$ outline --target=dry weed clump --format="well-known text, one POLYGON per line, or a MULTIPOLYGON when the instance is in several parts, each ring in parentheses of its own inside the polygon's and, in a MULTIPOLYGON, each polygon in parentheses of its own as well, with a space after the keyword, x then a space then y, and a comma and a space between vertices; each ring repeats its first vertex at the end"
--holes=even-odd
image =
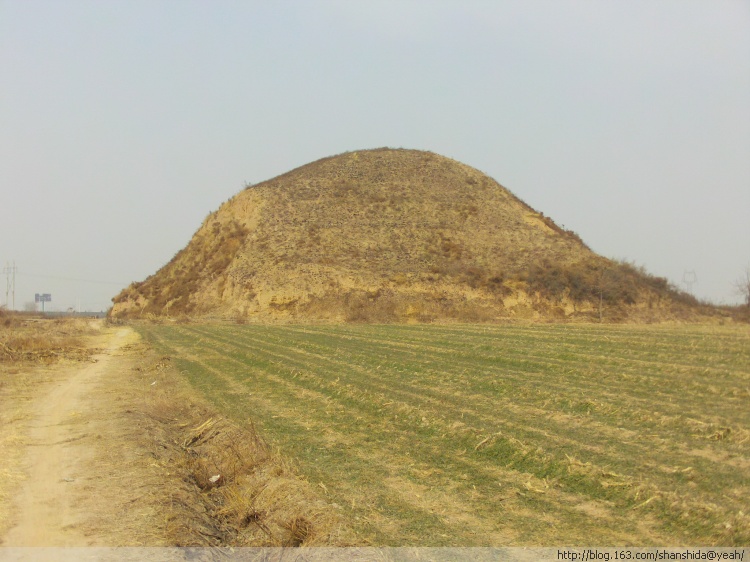
POLYGON ((158 375, 144 412, 153 426, 154 450, 159 463, 178 476, 180 483, 169 491, 167 536, 170 543, 180 546, 270 546, 274 547, 325 546, 352 544, 352 540, 336 508, 325 501, 310 483, 301 478, 290 463, 270 447, 252 424, 242 427, 218 415, 207 404, 197 404, 185 389, 177 389, 176 373, 171 370, 169 358, 163 357, 149 370, 158 375))
POLYGON ((184 453, 181 459, 186 474, 201 492, 208 513, 222 532, 222 542, 238 546, 317 546, 330 544, 337 521, 331 507, 317 497, 284 460, 271 452, 267 444, 252 427, 248 429, 241 428, 222 418, 210 418, 205 422, 191 430, 182 447, 184 453))
POLYGON ((0 362, 35 362, 50 363, 60 359, 87 360, 93 352, 83 341, 84 336, 91 334, 93 330, 85 319, 46 319, 5 313, 0 319, 0 362))

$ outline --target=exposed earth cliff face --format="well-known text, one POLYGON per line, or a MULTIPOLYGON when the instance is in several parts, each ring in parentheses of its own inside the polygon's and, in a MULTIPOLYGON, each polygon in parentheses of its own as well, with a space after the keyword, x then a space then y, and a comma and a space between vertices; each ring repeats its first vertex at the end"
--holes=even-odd
POLYGON ((379 149, 347 153, 319 160, 242 191, 209 216, 186 247, 156 273, 140 283, 134 283, 113 299, 113 317, 175 316, 218 317, 264 321, 489 321, 502 318, 558 318, 653 319, 695 314, 696 303, 667 284, 631 266, 612 262, 591 252, 581 240, 528 206, 491 178, 466 165, 432 153, 412 150, 379 149))

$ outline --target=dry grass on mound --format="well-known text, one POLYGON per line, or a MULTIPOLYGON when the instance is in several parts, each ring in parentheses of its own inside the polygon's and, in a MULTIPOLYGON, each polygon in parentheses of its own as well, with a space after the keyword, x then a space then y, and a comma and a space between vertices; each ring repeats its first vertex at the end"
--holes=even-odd
POLYGON ((167 469, 171 479, 161 502, 166 514, 165 538, 168 544, 183 546, 337 546, 353 544, 353 537, 335 508, 321 498, 321 492, 300 476, 292 466, 266 443, 251 424, 242 427, 218 415, 208 404, 196 401, 196 397, 181 383, 179 374, 171 367, 169 358, 163 357, 145 370, 148 378, 155 378, 143 409, 157 465, 167 469))

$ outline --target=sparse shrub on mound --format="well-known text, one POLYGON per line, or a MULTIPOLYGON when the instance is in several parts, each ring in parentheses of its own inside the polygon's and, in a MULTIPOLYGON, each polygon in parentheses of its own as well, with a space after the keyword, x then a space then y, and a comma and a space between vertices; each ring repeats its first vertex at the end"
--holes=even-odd
POLYGON ((201 252, 189 253, 184 249, 177 253, 163 269, 167 283, 160 277, 152 276, 140 283, 134 283, 112 300, 114 304, 137 300, 137 295, 143 295, 146 301, 145 306, 132 309, 120 316, 141 317, 145 314, 176 316, 193 314, 201 312, 191 296, 200 292, 202 286, 208 279, 221 278, 240 250, 248 233, 247 229, 236 221, 231 221, 223 225, 217 222, 211 223, 212 236, 200 235, 203 239, 201 252))
POLYGON ((567 296, 575 302, 593 302, 601 299, 608 303, 616 303, 632 304, 636 301, 638 285, 629 273, 616 266, 610 266, 589 261, 568 265, 553 264, 546 260, 541 263, 532 265, 521 278, 528 286, 531 291, 554 300, 567 296))
POLYGON ((478 266, 470 266, 460 270, 459 281, 474 289, 481 289, 498 296, 503 296, 510 293, 511 289, 504 284, 506 277, 503 272, 495 271, 490 271, 478 266))
POLYGON ((644 302, 651 306, 659 302, 674 302, 689 306, 699 306, 698 302, 693 296, 680 291, 668 282, 666 278, 651 275, 643 268, 627 262, 618 262, 600 259, 593 259, 571 264, 562 264, 552 263, 547 260, 534 264, 525 272, 519 275, 518 279, 526 283, 530 291, 553 301, 566 297, 577 303, 604 303, 610 306, 626 306, 644 302))
POLYGON ((397 303, 394 294, 390 291, 380 290, 374 293, 370 293, 365 291, 353 291, 346 294, 343 300, 344 315, 347 322, 377 323, 389 323, 398 321, 399 317, 397 313, 397 303))

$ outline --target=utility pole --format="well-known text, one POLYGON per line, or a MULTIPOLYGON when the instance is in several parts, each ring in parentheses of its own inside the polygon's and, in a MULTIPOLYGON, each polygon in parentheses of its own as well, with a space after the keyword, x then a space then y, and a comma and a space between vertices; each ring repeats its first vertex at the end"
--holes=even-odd
POLYGON ((6 266, 3 271, 6 275, 6 308, 8 307, 9 301, 9 294, 13 295, 12 296, 12 310, 15 310, 15 276, 17 268, 14 260, 11 267, 10 262, 6 262, 6 266))

